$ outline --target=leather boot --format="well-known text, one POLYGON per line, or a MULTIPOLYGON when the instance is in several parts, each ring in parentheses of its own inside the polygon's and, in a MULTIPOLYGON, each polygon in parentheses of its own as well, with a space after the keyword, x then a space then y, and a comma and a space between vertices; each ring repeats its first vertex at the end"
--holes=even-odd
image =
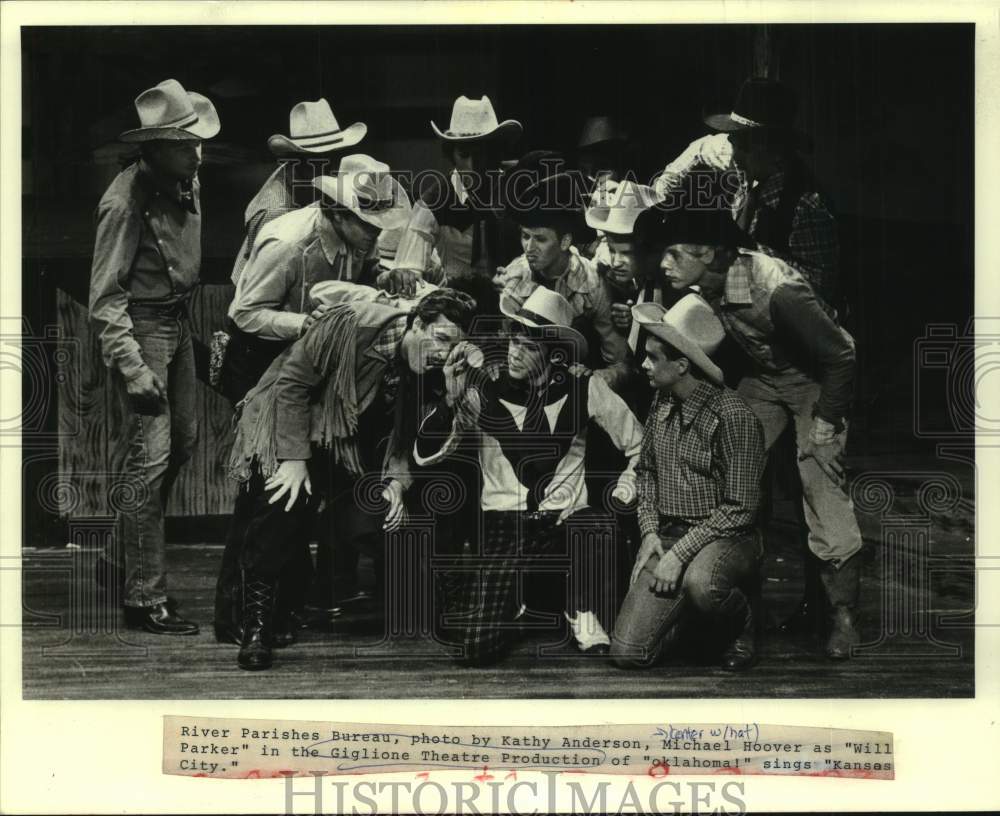
POLYGON ((242 585, 235 585, 228 594, 217 588, 216 592, 214 612, 214 631, 217 642, 240 645, 242 641, 242 585))
POLYGON ((274 608, 274 587, 254 576, 244 573, 243 582, 243 596, 242 637, 238 659, 239 668, 250 670, 261 670, 269 668, 272 663, 272 631, 274 608))
POLYGON ((856 626, 856 622, 860 583, 861 558, 856 554, 840 565, 839 569, 829 562, 822 564, 820 575, 830 606, 829 616, 830 632, 826 647, 826 654, 830 659, 841 660, 849 658, 853 647, 861 641, 856 626))
POLYGON ((742 631, 724 653, 721 662, 721 668, 726 671, 735 672, 741 672, 750 669, 757 661, 757 638, 762 616, 762 602, 760 580, 758 576, 747 589, 748 599, 742 631))
POLYGON ((298 627, 294 619, 294 615, 289 597, 290 593, 279 586, 278 596, 275 603, 274 622, 272 644, 275 649, 285 648, 296 643, 298 639, 297 631, 298 627))
POLYGON ((805 587, 803 596, 793 614, 778 626, 779 632, 792 637, 821 637, 825 627, 828 614, 826 595, 820 576, 822 562, 807 549, 805 554, 804 569, 805 587))

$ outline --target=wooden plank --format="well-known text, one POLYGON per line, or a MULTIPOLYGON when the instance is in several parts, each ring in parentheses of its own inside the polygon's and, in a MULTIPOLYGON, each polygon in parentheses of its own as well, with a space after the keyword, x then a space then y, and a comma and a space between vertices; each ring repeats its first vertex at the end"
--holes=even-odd
POLYGON ((67 342, 64 348, 70 354, 60 366, 56 382, 59 418, 59 480, 75 485, 80 501, 63 509, 64 514, 83 516, 107 514, 108 452, 107 398, 110 391, 108 373, 103 363, 97 336, 90 328, 86 308, 59 289, 57 295, 58 325, 67 342))

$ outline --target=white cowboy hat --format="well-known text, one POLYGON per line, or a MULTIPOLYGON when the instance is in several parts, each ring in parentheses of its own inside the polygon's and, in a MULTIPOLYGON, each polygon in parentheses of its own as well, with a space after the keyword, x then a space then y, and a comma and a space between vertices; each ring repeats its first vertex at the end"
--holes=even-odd
POLYGON ((140 122, 140 128, 125 131, 118 137, 122 142, 141 142, 155 140, 197 140, 210 139, 220 132, 220 123, 215 107, 209 99, 198 93, 186 91, 177 80, 168 79, 143 92, 135 100, 135 106, 140 122))
POLYGON ((706 300, 697 294, 691 293, 682 298, 668 310, 659 304, 645 303, 632 307, 632 315, 642 328, 673 346, 718 385, 724 385, 723 371, 708 357, 718 348, 724 337, 724 328, 706 300))
POLYGON ((390 230, 407 224, 411 213, 411 203, 404 189, 390 174, 390 166, 364 154, 353 154, 342 158, 338 174, 331 176, 323 175, 315 177, 312 183, 325 196, 356 214, 359 218, 384 230, 390 230))
POLYGON ((641 213, 655 205, 659 200, 653 188, 630 181, 624 181, 616 186, 597 187, 585 214, 587 225, 594 229, 613 235, 631 235, 636 221, 641 213))
POLYGON ((538 286, 521 305, 507 293, 500 296, 500 313, 530 328, 532 337, 571 343, 576 349, 576 361, 581 361, 587 356, 588 346, 585 338, 571 326, 575 316, 572 305, 560 294, 544 286, 538 286))
POLYGON ((521 135, 523 128, 520 122, 513 120, 506 120, 499 124, 489 97, 485 96, 478 100, 470 99, 463 95, 454 102, 450 123, 447 130, 442 132, 432 120, 431 125, 437 136, 447 141, 472 141, 493 138, 500 138, 512 141, 521 135))
POLYGON ((356 122, 346 128, 341 129, 326 99, 322 98, 314 102, 306 101, 296 104, 291 110, 289 118, 289 136, 278 134, 272 135, 268 140, 268 148, 276 155, 301 153, 318 154, 329 153, 355 145, 363 139, 367 131, 367 127, 364 123, 356 122))

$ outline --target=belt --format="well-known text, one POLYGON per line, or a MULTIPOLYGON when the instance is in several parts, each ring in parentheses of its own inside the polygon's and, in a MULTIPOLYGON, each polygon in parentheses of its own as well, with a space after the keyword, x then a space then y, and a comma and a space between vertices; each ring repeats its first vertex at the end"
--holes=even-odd
POLYGON ((187 299, 170 304, 139 302, 134 301, 129 303, 127 308, 129 313, 138 313, 173 318, 187 317, 189 315, 187 299))
POLYGON ((661 516, 659 525, 658 534, 662 536, 676 537, 680 537, 687 533, 692 525, 685 521, 669 517, 661 516))
POLYGON ((489 514, 496 517, 511 518, 515 518, 523 522, 534 523, 553 522, 557 520, 562 511, 558 510, 553 510, 549 511, 488 511, 489 514))

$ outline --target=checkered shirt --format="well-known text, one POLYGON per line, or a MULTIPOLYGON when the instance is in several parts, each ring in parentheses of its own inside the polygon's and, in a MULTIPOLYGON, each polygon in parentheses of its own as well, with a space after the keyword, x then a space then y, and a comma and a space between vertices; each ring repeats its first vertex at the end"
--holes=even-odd
MULTIPOLYGON (((407 317, 403 315, 388 323, 375 340, 373 347, 379 354, 391 359, 396 359, 402 340, 407 328, 407 317)), ((380 391, 386 404, 394 404, 399 387, 400 379, 400 368, 397 360, 397 365, 390 365, 386 367, 380 391)))
POLYGON ((732 391, 700 381, 694 392, 684 401, 658 394, 654 399, 645 428, 637 473, 640 530, 643 535, 658 532, 662 517, 691 524, 690 529, 673 545, 672 550, 684 564, 688 564, 702 548, 713 540, 747 532, 753 525, 759 501, 760 480, 764 462, 763 432, 758 421, 747 405, 732 391))

